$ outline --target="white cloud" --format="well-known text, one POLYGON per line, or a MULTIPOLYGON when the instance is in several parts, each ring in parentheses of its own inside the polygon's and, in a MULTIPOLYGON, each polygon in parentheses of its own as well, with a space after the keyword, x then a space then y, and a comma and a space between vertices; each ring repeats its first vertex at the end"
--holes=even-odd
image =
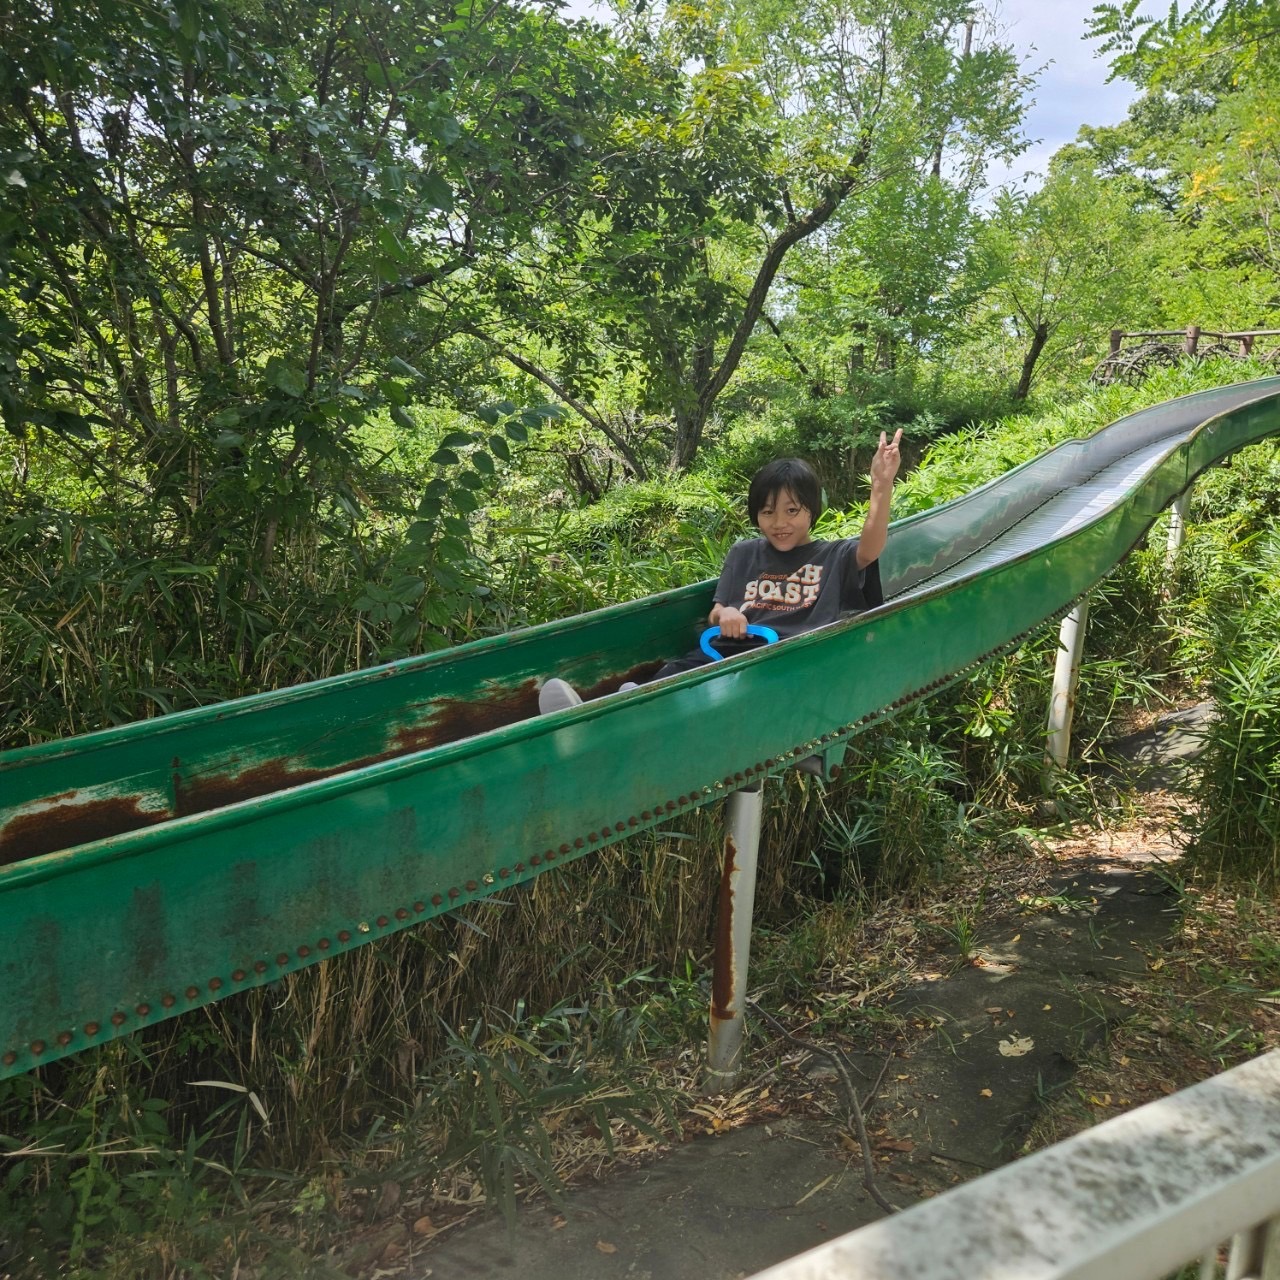
POLYGON ((1001 39, 1013 45, 1025 71, 1038 72, 1033 102, 1026 113, 1024 131, 1033 144, 1013 165, 993 167, 988 179, 993 187, 1034 174, 1043 174, 1053 153, 1075 138, 1081 124, 1100 126, 1122 122, 1136 94, 1132 86, 1119 80, 1108 84, 1109 62, 1097 56, 1097 43, 1083 38, 1096 0, 1004 0, 996 9, 995 28, 1001 39))

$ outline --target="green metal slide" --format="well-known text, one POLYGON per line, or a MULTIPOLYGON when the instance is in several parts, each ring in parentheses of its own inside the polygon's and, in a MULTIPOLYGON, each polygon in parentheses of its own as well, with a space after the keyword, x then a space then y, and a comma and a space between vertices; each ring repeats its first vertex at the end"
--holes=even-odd
POLYGON ((521 882, 817 753, 833 762, 859 728, 1014 642, 1066 608, 1125 556, 1164 507, 1205 467, 1280 429, 1280 377, 1184 397, 1122 419, 1085 440, 1062 445, 957 501, 894 524, 881 566, 887 604, 861 616, 736 659, 540 718, 535 691, 547 674, 564 676, 591 697, 648 674, 695 642, 712 600, 710 582, 428 656, 0 755, 0 1079, 220 998, 521 882))

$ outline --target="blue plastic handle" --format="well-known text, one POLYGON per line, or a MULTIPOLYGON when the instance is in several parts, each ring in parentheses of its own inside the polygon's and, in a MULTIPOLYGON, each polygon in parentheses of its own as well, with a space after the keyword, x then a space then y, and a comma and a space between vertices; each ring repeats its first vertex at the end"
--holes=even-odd
MULTIPOLYGON (((725 655, 719 653, 710 642, 721 635, 721 628, 717 626, 711 626, 702 633, 700 640, 700 646, 703 652, 714 661, 723 660, 725 655)), ((746 628, 747 634, 761 638, 767 643, 776 643, 779 638, 777 632, 771 628, 750 623, 746 628)))

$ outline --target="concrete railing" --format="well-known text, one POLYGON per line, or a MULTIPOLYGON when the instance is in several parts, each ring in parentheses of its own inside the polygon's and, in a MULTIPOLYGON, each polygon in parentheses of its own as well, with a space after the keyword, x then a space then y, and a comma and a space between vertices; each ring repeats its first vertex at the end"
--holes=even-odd
POLYGON ((1280 1051, 1275 1051, 1188 1089, 1104 1123, 982 1177, 759 1273, 755 1280, 1085 1280, 1160 1280, 1199 1260, 1201 1280, 1225 1274, 1226 1280, 1280 1279, 1280 1051))

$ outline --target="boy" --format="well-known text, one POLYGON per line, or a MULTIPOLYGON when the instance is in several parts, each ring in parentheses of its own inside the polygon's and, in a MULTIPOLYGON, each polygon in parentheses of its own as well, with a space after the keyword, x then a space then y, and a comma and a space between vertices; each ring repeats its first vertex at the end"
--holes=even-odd
MULTIPOLYGON (((782 639, 835 622, 846 613, 862 611, 881 602, 876 563, 886 543, 892 487, 900 466, 901 428, 890 442, 883 431, 871 465, 871 496, 860 538, 832 542, 812 540, 811 530, 822 510, 821 487, 810 465, 798 459, 782 459, 766 465, 753 477, 748 494, 748 513, 762 537, 737 543, 729 551, 716 589, 709 622, 719 626, 725 651, 736 651, 732 642, 746 642, 748 624, 770 626, 782 639)), ((539 692, 539 708, 543 714, 581 703, 581 697, 566 681, 550 678, 539 692)), ((660 679, 712 661, 700 649, 665 664, 653 678, 660 679)), ((636 686, 627 681, 620 692, 636 686)))

